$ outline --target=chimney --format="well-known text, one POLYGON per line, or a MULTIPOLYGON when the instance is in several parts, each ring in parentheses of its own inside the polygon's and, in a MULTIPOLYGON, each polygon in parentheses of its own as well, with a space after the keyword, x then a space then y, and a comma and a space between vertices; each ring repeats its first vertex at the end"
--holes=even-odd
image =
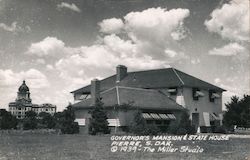
POLYGON ((97 79, 93 79, 91 82, 91 96, 92 100, 91 105, 94 106, 96 105, 97 100, 100 100, 100 81, 97 79))
POLYGON ((123 65, 118 65, 116 68, 116 82, 120 82, 123 78, 127 76, 127 67, 123 65))

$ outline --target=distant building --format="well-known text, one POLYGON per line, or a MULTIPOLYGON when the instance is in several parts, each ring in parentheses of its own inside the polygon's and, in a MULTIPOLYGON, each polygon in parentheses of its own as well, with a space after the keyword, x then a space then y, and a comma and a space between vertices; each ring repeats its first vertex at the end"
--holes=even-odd
POLYGON ((82 129, 86 130, 90 120, 89 110, 91 110, 95 104, 95 99, 101 99, 107 111, 109 126, 112 127, 126 127, 132 122, 134 113, 138 109, 142 112, 142 116, 146 119, 147 123, 153 123, 160 127, 169 125, 171 121, 178 120, 181 111, 186 110, 189 114, 193 124, 196 128, 201 127, 207 129, 211 129, 211 126, 220 125, 222 121, 222 92, 226 90, 211 84, 173 68, 168 68, 153 70, 149 70, 133 72, 127 72, 127 66, 118 65, 116 69, 116 74, 100 81, 98 80, 93 80, 90 85, 83 87, 72 92, 76 103, 72 105, 75 110, 76 120, 82 129), (122 104, 131 103, 136 107, 134 108, 128 108, 120 107, 122 104))
POLYGON ((24 118, 27 111, 33 111, 37 113, 38 114, 41 112, 46 112, 52 115, 56 112, 56 106, 48 103, 40 105, 36 104, 32 104, 32 100, 30 97, 29 87, 26 84, 24 80, 22 84, 19 88, 17 93, 17 97, 15 101, 16 102, 10 102, 9 105, 9 111, 10 111, 12 115, 16 116, 16 118, 21 119, 23 119, 24 118))

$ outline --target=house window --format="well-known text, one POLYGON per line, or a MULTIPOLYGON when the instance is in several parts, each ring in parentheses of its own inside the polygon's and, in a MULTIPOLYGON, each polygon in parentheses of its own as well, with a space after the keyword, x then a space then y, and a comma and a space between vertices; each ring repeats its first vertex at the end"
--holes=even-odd
POLYGON ((209 100, 210 102, 214 102, 215 100, 215 99, 212 95, 214 94, 212 93, 216 93, 212 90, 209 90, 209 100))
POLYGON ((170 87, 172 88, 168 88, 168 90, 169 94, 173 96, 176 95, 177 95, 177 88, 175 87, 170 87))
POLYGON ((192 90, 193 100, 199 101, 197 100, 199 100, 199 96, 196 95, 197 91, 201 91, 197 88, 193 88, 192 90))
POLYGON ((197 88, 193 88, 192 93, 193 91, 193 100, 197 100, 195 101, 199 100, 199 97, 203 97, 206 95, 204 93, 200 91, 201 90, 197 88))
POLYGON ((220 96, 217 92, 216 94, 216 91, 212 90, 209 90, 209 101, 211 102, 215 102, 216 97, 217 98, 220 98, 220 96))
POLYGON ((163 123, 159 120, 156 120, 155 123, 157 125, 161 125, 163 123))
POLYGON ((153 124, 154 121, 150 120, 147 120, 146 123, 149 124, 153 124))
POLYGON ((85 119, 84 118, 82 119, 78 119, 76 118, 74 122, 77 122, 79 126, 85 126, 85 119))

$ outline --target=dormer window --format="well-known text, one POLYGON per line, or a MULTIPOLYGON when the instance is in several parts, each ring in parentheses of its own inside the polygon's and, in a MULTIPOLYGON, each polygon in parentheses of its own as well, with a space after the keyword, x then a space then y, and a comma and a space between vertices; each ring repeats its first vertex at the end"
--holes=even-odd
POLYGON ((173 88, 170 88, 167 90, 170 95, 177 95, 177 88, 175 87, 171 87, 173 88))
POLYGON ((199 97, 203 97, 204 95, 204 93, 200 91, 201 90, 197 88, 193 88, 193 100, 197 100, 195 101, 199 100, 199 97))
POLYGON ((213 90, 209 90, 209 98, 210 102, 214 102, 216 100, 214 99, 220 98, 220 95, 213 90))
POLYGON ((79 98, 79 100, 83 100, 86 99, 86 95, 81 95, 79 98))

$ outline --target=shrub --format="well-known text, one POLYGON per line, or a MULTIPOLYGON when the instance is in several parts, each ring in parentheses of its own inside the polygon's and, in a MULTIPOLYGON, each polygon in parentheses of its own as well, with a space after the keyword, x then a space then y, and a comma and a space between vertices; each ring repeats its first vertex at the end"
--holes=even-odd
POLYGON ((189 114, 186 112, 182 112, 180 117, 180 121, 179 122, 177 121, 172 121, 169 126, 168 129, 168 133, 173 134, 181 134, 179 135, 188 134, 194 134, 195 132, 195 127, 191 125, 191 120, 189 118, 189 114))
POLYGON ((148 124, 150 125, 146 125, 146 134, 149 135, 158 135, 156 134, 160 133, 160 129, 154 124, 148 124))
POLYGON ((228 133, 228 132, 225 126, 216 126, 214 130, 214 133, 221 133, 225 134, 228 133))
POLYGON ((185 128, 178 128, 176 132, 177 135, 183 135, 188 133, 188 130, 185 128))
POLYGON ((23 120, 23 129, 26 130, 33 129, 37 129, 38 121, 36 116, 38 115, 33 111, 29 111, 27 112, 26 113, 25 118, 23 120))
POLYGON ((179 128, 179 124, 175 121, 172 121, 169 126, 167 130, 167 133, 172 134, 177 134, 178 128, 179 128))
POLYGON ((38 116, 39 118, 39 125, 38 123, 39 127, 37 128, 45 128, 50 129, 55 128, 56 124, 55 118, 50 114, 45 112, 41 112, 41 114, 40 112, 38 116))
POLYGON ((56 120, 56 128, 60 129, 63 134, 74 134, 79 133, 79 126, 77 122, 73 122, 75 121, 75 116, 74 111, 70 103, 67 108, 62 112, 56 113, 54 116, 56 120))
POLYGON ((130 127, 129 126, 129 130, 132 134, 133 133, 137 135, 157 135, 160 131, 160 129, 154 124, 147 124, 145 120, 142 116, 142 113, 139 111, 137 111, 134 116, 134 119, 130 127))
POLYGON ((17 117, 12 116, 10 112, 9 112, 4 109, 0 109, 0 129, 15 129, 17 126, 18 122, 16 118, 17 117))
POLYGON ((142 112, 138 111, 134 114, 134 119, 132 123, 129 128, 129 131, 133 133, 138 135, 142 135, 147 134, 147 130, 146 123, 145 119, 143 118, 141 113, 142 112))

